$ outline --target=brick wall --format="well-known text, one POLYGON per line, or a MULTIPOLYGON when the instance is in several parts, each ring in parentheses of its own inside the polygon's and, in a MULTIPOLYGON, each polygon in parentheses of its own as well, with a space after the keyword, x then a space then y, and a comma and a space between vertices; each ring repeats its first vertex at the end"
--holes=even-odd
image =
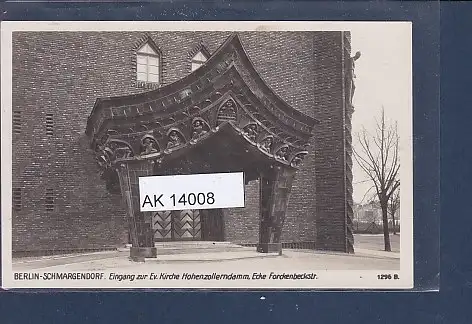
POLYGON ((259 181, 252 181, 245 186, 245 208, 233 208, 224 210, 224 218, 225 240, 240 243, 257 243, 259 240, 259 199, 260 195, 259 190, 259 181))
POLYGON ((344 134, 343 63, 342 32, 320 32, 314 34, 314 68, 316 72, 314 85, 315 101, 314 117, 320 120, 320 124, 315 129, 316 146, 314 159, 316 166, 315 170, 316 182, 316 245, 318 249, 325 249, 345 251, 346 246, 345 221, 345 181, 344 170, 345 166, 344 155, 345 151, 344 140, 344 134))
MULTIPOLYGON (((119 195, 111 195, 106 191, 104 182, 99 179, 93 157, 88 150, 84 132, 88 112, 96 97, 105 94, 118 94, 127 88, 114 84, 112 76, 97 71, 106 70, 107 63, 98 54, 83 50, 99 42, 84 35, 70 37, 65 33, 14 33, 13 41, 13 110, 21 112, 21 134, 15 134, 13 141, 13 187, 23 187, 21 211, 13 212, 13 251, 50 249, 55 250, 81 249, 110 247, 127 241, 125 212, 119 195), (53 211, 46 211, 46 189, 52 189, 53 201, 53 211), (46 134, 46 114, 52 114, 53 131, 51 135, 46 134)), ((122 53, 111 52, 110 59, 116 62, 122 61, 122 53)))
MULTIPOLYGON (((134 52, 150 36, 162 52, 162 85, 169 84, 190 73, 191 54, 201 43, 212 53, 229 36, 229 32, 102 32, 86 33, 56 32, 15 32, 13 36, 13 109, 20 118, 21 133, 13 136, 13 188, 21 188, 21 211, 13 211, 13 251, 107 247, 119 245, 127 241, 127 225, 124 208, 120 195, 109 194, 99 176, 84 134, 87 118, 97 97, 115 96, 145 91, 135 87, 134 52), (46 189, 53 189, 53 211, 46 211, 46 189), (53 121, 53 134, 46 134, 46 116, 53 121)), ((339 213, 344 207, 340 153, 343 149, 341 109, 339 105, 342 83, 339 78, 340 44, 337 33, 287 32, 242 32, 240 36, 246 50, 257 70, 273 90, 295 108, 323 121, 318 127, 310 150, 318 152, 305 158, 303 167, 298 174, 293 188, 282 239, 286 241, 314 241, 317 234, 320 238, 321 246, 328 246, 331 236, 338 237, 339 213)), ((255 181, 247 187, 248 208, 227 211, 225 215, 225 231, 227 240, 250 242, 258 242, 258 189, 255 181)))

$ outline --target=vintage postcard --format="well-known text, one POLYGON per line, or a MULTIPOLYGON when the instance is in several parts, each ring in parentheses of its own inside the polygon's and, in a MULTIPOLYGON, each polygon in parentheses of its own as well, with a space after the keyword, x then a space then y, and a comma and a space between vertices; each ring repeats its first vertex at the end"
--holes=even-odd
POLYGON ((133 288, 226 289, 413 289, 412 29, 411 22, 1 22, 1 172, 2 288, 128 289, 133 288))

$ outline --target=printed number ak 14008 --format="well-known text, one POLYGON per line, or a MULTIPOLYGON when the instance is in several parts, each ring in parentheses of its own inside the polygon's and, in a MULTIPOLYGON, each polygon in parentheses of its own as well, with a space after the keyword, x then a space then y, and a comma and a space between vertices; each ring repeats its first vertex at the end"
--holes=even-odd
POLYGON ((181 195, 171 194, 168 198, 164 197, 164 194, 157 195, 155 194, 152 199, 149 195, 146 195, 143 202, 142 207, 146 207, 149 204, 151 208, 156 207, 166 207, 166 203, 172 205, 173 207, 178 206, 196 206, 211 205, 215 204, 215 194, 212 192, 205 193, 185 193, 181 195))

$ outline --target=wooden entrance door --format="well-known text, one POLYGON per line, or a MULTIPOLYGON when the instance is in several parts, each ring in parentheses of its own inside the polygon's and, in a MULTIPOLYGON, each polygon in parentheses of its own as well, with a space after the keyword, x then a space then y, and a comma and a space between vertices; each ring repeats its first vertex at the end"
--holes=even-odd
POLYGON ((154 212, 152 215, 152 226, 154 233, 154 240, 159 241, 200 240, 202 239, 201 224, 201 215, 200 210, 183 210, 181 211, 166 211, 154 212))
POLYGON ((202 240, 207 241, 224 241, 224 230, 223 209, 211 209, 209 210, 202 210, 202 216, 201 214, 202 224, 202 240))

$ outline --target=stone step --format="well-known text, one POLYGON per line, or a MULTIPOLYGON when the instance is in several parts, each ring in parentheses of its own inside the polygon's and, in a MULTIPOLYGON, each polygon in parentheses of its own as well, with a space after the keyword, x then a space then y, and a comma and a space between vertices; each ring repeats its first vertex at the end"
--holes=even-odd
POLYGON ((240 252, 255 251, 255 247, 245 247, 229 242, 219 242, 197 241, 171 241, 169 242, 156 242, 155 245, 158 255, 188 254, 201 253, 207 253, 230 252, 240 252))
POLYGON ((177 248, 158 248, 157 250, 157 254, 160 255, 184 254, 210 253, 227 252, 237 252, 242 251, 244 252, 248 250, 253 251, 255 251, 255 248, 233 247, 224 248, 220 247, 220 248, 184 248, 179 249, 177 248))

